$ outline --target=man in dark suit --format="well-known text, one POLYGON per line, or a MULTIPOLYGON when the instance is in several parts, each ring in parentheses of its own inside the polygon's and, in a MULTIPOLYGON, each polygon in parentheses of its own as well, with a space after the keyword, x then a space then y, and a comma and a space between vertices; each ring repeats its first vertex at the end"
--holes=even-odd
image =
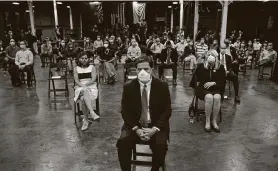
MULTIPOLYGON (((224 66, 226 73, 226 79, 232 81, 233 85, 234 85, 235 97, 234 101, 237 103, 241 102, 240 101, 239 94, 238 96, 239 88, 238 76, 239 75, 235 74, 234 67, 235 63, 233 63, 233 59, 232 56, 226 53, 227 49, 226 43, 221 46, 221 51, 219 56, 221 64, 224 66)), ((223 90, 223 94, 224 92, 226 90, 223 90)))
POLYGON ((160 59, 161 63, 159 67, 159 79, 160 77, 160 80, 164 73, 164 69, 167 68, 172 68, 173 74, 173 84, 176 85, 177 85, 177 80, 176 82, 177 76, 177 68, 178 54, 176 50, 177 49, 172 48, 171 42, 169 41, 166 42, 166 47, 161 52, 160 59))
POLYGON ((226 39, 225 38, 224 43, 226 46, 226 54, 227 54, 232 57, 232 67, 235 74, 238 75, 239 69, 238 56, 235 48, 230 45, 231 43, 232 42, 228 39, 226 39))
POLYGON ((169 138, 169 133, 170 129, 169 124, 169 120, 172 111, 171 106, 171 99, 167 83, 165 83, 151 76, 152 72, 149 61, 146 59, 138 61, 136 65, 137 68, 138 78, 126 83, 123 88, 122 103, 122 109, 121 111, 124 122, 121 135, 117 143, 118 153, 120 163, 122 171, 131 171, 131 162, 132 150, 136 142, 144 141, 148 141, 153 152, 152 167, 152 171, 159 171, 159 167, 164 164, 167 149, 167 141, 169 138))

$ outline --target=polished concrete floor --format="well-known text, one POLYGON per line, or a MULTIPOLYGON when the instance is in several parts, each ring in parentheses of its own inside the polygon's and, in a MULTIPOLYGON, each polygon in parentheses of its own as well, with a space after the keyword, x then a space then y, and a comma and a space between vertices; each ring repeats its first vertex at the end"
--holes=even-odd
MULTIPOLYGON (((100 99, 101 123, 92 123, 87 131, 81 133, 79 125, 74 125, 73 108, 73 79, 69 78, 70 98, 66 98, 62 95, 54 100, 47 97, 47 85, 48 69, 41 67, 37 58, 35 70, 37 82, 36 88, 29 89, 24 85, 18 88, 12 87, 8 76, 3 76, 3 71, 0 72, 0 171, 7 171, 120 171, 115 144, 120 134, 120 128, 123 123, 120 112, 120 105, 123 81, 123 71, 121 66, 119 69, 118 82, 114 85, 100 85, 100 99)), ((190 78, 189 73, 183 73, 180 68, 178 75, 178 84, 175 88, 169 81, 169 88, 171 93, 173 113, 170 121, 171 129, 169 149, 166 159, 167 171, 278 171, 278 165, 278 90, 278 85, 266 80, 260 81, 256 80, 257 70, 248 70, 246 76, 240 76, 240 92, 242 103, 234 106, 232 98, 225 100, 222 106, 223 120, 220 125, 221 133, 205 133, 203 127, 204 122, 189 124, 188 119, 188 107, 192 99, 192 89, 188 86, 190 78)), ((151 168, 137 167, 136 171, 147 171, 151 168)))

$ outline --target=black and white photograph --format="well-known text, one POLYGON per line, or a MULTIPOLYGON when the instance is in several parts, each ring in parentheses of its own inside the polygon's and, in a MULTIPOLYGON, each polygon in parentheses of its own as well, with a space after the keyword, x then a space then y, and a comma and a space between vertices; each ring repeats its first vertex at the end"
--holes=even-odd
POLYGON ((0 171, 278 171, 278 63, 277 59, 278 43, 278 0, 166 0, 124 1, 40 0, 0 0, 0 171))

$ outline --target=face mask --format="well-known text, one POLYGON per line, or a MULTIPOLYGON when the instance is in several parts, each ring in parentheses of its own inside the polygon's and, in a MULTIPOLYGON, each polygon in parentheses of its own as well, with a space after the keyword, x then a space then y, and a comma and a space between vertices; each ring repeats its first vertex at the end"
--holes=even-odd
POLYGON ((89 42, 89 40, 86 40, 86 42, 89 42))
POLYGON ((74 43, 76 41, 74 40, 70 41, 74 43))
POLYGON ((23 49, 25 48, 25 45, 20 45, 20 48, 23 49))
POLYGON ((100 40, 100 38, 97 38, 97 40, 100 40))
POLYGON ((66 43, 61 43, 62 46, 66 45, 64 44, 66 43))
POLYGON ((104 47, 108 47, 108 44, 104 44, 104 47))
POLYGON ((138 73, 137 79, 138 78, 139 81, 143 83, 148 83, 146 82, 150 81, 151 77, 150 78, 150 74, 143 69, 138 73))
POLYGON ((10 45, 12 45, 12 46, 16 44, 13 42, 11 42, 10 45))

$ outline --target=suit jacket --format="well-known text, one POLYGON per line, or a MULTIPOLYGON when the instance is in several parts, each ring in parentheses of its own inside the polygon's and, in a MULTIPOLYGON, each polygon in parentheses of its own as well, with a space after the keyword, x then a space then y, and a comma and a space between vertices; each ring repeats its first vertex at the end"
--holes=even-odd
POLYGON ((231 54, 233 58, 233 61, 238 60, 238 56, 235 48, 231 46, 230 47, 231 54))
MULTIPOLYGON (((171 53, 170 57, 172 62, 176 63, 178 60, 178 54, 176 49, 172 48, 171 49, 171 53)), ((167 49, 166 48, 162 50, 161 52, 160 59, 160 60, 163 64, 167 59, 167 49)))
MULTIPOLYGON (((170 129, 169 124, 169 119, 171 116, 172 111, 171 106, 171 100, 169 91, 168 84, 157 79, 153 77, 151 85, 149 101, 149 109, 151 121, 152 125, 160 129, 160 131, 167 132, 169 133, 170 129)), ((123 129, 131 129, 135 127, 135 126, 139 126, 139 122, 141 115, 142 110, 141 103, 141 98, 140 85, 137 79, 135 79, 124 84, 123 92, 122 97, 122 107, 121 112, 124 123, 123 129)))
MULTIPOLYGON (((227 71, 232 71, 233 67, 232 66, 232 57, 229 55, 228 54, 224 54, 224 56, 225 58, 227 71)), ((221 56, 221 54, 219 54, 219 58, 218 56, 219 60, 220 60, 222 60, 220 58, 221 56)))

